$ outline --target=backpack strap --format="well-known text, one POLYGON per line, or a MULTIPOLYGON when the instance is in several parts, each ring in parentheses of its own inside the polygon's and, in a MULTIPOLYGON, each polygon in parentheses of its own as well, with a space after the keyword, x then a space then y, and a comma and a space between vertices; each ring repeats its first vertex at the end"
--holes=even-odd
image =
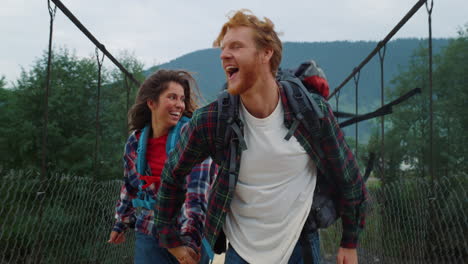
MULTIPOLYGON (((146 158, 147 144, 150 131, 150 124, 147 124, 142 130, 138 142, 137 155, 136 168, 138 175, 144 175, 147 168, 147 162, 146 158)), ((143 180, 139 179, 137 198, 133 199, 132 203, 135 208, 143 207, 149 210, 153 210, 153 205, 154 207, 155 200, 150 197, 146 193, 142 187, 147 183, 143 180)))
POLYGON ((137 161, 136 166, 137 172, 141 175, 145 174, 147 164, 146 157, 147 144, 148 140, 148 136, 150 132, 150 124, 147 124, 142 130, 138 141, 137 156, 137 161))
POLYGON ((285 137, 286 140, 289 140, 296 130, 299 124, 302 123, 314 139, 313 142, 313 147, 321 159, 324 155, 322 150, 319 145, 321 133, 320 119, 325 116, 317 104, 311 93, 306 89, 298 78, 286 76, 280 82, 282 85, 288 99, 288 102, 291 107, 294 114, 294 120, 285 137))
POLYGON ((168 157, 174 149, 180 137, 182 128, 183 128, 185 124, 189 122, 190 118, 186 117, 187 116, 182 116, 182 118, 178 121, 176 125, 169 130, 168 136, 166 144, 166 153, 168 157))
POLYGON ((217 103, 218 105, 218 118, 216 134, 216 146, 222 149, 228 144, 233 132, 234 132, 239 140, 240 145, 243 150, 247 149, 247 146, 242 134, 242 122, 239 118, 239 96, 235 96, 230 94, 225 90, 218 95, 217 103))
POLYGON ((228 162, 229 172, 229 187, 230 191, 234 190, 236 179, 236 162, 238 147, 239 146, 242 151, 247 149, 247 145, 243 136, 243 124, 239 117, 239 96, 235 96, 230 94, 224 89, 218 96, 217 102, 218 106, 218 114, 216 134, 216 155, 218 161, 222 160, 222 154, 225 149, 229 148, 230 157, 228 162), (238 145, 234 143, 237 141, 238 145))

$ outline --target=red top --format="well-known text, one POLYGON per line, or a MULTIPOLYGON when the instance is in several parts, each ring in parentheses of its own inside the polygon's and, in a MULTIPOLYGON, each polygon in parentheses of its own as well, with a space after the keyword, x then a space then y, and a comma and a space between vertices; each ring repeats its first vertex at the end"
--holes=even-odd
POLYGON ((167 158, 166 151, 166 143, 168 135, 166 135, 156 138, 148 138, 146 156, 147 161, 151 169, 152 176, 140 176, 140 179, 146 181, 146 184, 142 186, 143 190, 153 183, 160 184, 161 175, 165 162, 167 158))

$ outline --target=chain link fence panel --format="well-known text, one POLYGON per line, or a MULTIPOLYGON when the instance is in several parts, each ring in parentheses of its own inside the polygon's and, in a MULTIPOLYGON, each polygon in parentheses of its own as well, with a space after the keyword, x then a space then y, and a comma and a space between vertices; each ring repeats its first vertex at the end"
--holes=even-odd
MULTIPOLYGON (((114 208, 121 185, 119 180, 100 182, 87 178, 56 174, 43 182, 38 175, 28 171, 11 171, 1 175, 0 197, 2 201, 0 212, 0 264, 13 263, 133 263, 134 241, 134 232, 126 232, 127 241, 120 245, 112 245, 107 242, 114 220, 114 208)), ((360 245, 358 249, 359 263, 396 263, 400 264, 427 263, 467 263, 468 257, 467 231, 468 181, 467 176, 444 178, 435 182, 425 179, 400 180, 383 185, 377 180, 371 179, 368 183, 370 197, 366 227, 360 238, 360 245)), ((323 263, 335 263, 335 256, 341 236, 341 224, 339 221, 331 227, 321 231, 321 244, 323 263)))
POLYGON ((119 194, 121 182, 117 181, 96 182, 91 179, 58 174, 52 175, 49 179, 42 181, 39 176, 29 171, 11 171, 2 176, 0 190, 0 197, 2 201, 0 212, 0 263, 69 263, 133 263, 134 239, 134 232, 127 232, 127 241, 120 245, 112 245, 107 243, 114 221, 114 207, 119 194))
MULTIPOLYGON (((468 220, 467 216, 468 202, 467 190, 468 184, 468 177, 464 175, 457 177, 446 177, 433 182, 429 179, 417 178, 397 181, 383 185, 379 181, 367 183, 370 196, 365 230, 361 233, 358 251, 359 263, 396 263, 400 264, 433 263, 468 263, 468 220)), ((341 237, 341 222, 339 221, 331 227, 321 231, 321 246, 324 263, 334 263, 336 253, 341 237)))

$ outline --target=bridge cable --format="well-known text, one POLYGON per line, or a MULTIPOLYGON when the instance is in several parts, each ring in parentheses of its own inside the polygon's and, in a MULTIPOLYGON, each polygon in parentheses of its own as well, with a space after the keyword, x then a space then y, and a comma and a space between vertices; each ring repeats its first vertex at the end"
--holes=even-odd
POLYGON ((433 65, 432 42, 432 21, 431 17, 433 8, 433 0, 431 0, 430 7, 427 0, 426 3, 426 8, 428 15, 428 29, 429 33, 428 42, 429 48, 428 52, 429 60, 429 67, 428 71, 429 77, 429 108, 430 130, 429 132, 430 136, 430 163, 429 161, 431 180, 434 181, 435 176, 434 171, 434 167, 433 144, 433 80, 432 76, 433 70, 433 65))
POLYGON ((94 164, 94 168, 95 172, 93 178, 96 180, 99 173, 100 163, 99 159, 100 147, 100 133, 101 135, 100 126, 100 103, 101 97, 100 99, 101 91, 101 80, 102 66, 105 56, 104 52, 101 58, 100 58, 98 49, 96 46, 95 50, 97 62, 98 69, 97 92, 96 114, 95 121, 95 143, 94 164))
MULTIPOLYGON (((338 91, 335 98, 336 105, 335 110, 336 108, 336 112, 339 112, 339 99, 341 92, 342 91, 338 91)), ((337 116, 337 121, 339 121, 338 117, 339 118, 338 116, 337 116)))
POLYGON ((385 40, 380 41, 374 50, 361 62, 345 80, 328 96, 327 100, 334 96, 338 91, 342 89, 349 80, 364 66, 365 66, 382 47, 384 45, 389 42, 391 38, 395 35, 408 20, 423 6, 427 0, 419 0, 402 19, 390 32, 384 39, 385 40))
MULTIPOLYGON (((355 87, 355 115, 358 116, 358 91, 360 75, 360 71, 356 71, 358 72, 353 76, 355 87)), ((355 126, 355 156, 358 157, 358 123, 356 123, 355 126)))
POLYGON ((50 87, 51 71, 52 50, 53 30, 53 25, 56 13, 57 7, 52 8, 49 0, 48 3, 48 9, 50 17, 49 34, 48 57, 47 66, 47 70, 45 83, 44 102, 43 125, 42 149, 41 180, 43 181, 47 178, 48 156, 47 150, 48 138, 48 100, 50 87))
POLYGON ((360 122, 378 117, 382 116, 383 115, 387 115, 392 113, 392 107, 401 103, 407 100, 413 96, 421 93, 421 88, 415 88, 394 100, 377 109, 372 112, 371 112, 357 116, 353 115, 353 117, 344 121, 339 123, 339 126, 342 128, 355 124, 356 122, 360 122))
MULTIPOLYGON (((433 84, 432 75, 433 71, 432 44, 432 18, 433 2, 432 0, 429 7, 429 0, 427 0, 426 4, 426 8, 428 15, 428 47, 429 65, 428 69, 429 85, 429 120, 430 126, 429 130, 430 140, 430 157, 429 164, 431 183, 431 191, 429 197, 429 214, 435 216, 430 218, 430 226, 436 226, 438 221, 438 214, 435 207, 435 203, 437 200, 435 185, 434 161, 433 148, 433 84)), ((438 245, 432 240, 429 241, 433 242, 428 244, 428 248, 440 248, 440 244, 438 245)), ((428 252, 433 253, 429 249, 428 252)))
POLYGON ((135 85, 140 86, 140 82, 119 62, 113 56, 105 47, 104 45, 100 43, 72 13, 68 9, 60 0, 51 0, 78 28, 81 31, 94 43, 97 48, 98 48, 116 65, 135 85))
MULTIPOLYGON (((51 83, 52 52, 53 29, 53 25, 56 13, 56 7, 52 8, 50 4, 50 0, 47 0, 50 18, 49 31, 49 36, 48 55, 45 85, 44 98, 43 128, 42 147, 41 175, 40 184, 36 193, 36 198, 38 202, 36 205, 37 207, 38 226, 42 226, 44 219, 43 215, 44 211, 43 207, 46 195, 46 191, 48 188, 47 178, 48 172, 48 153, 47 149, 48 141, 48 121, 49 95, 51 83)), ((37 233, 35 240, 39 242, 37 247, 33 249, 31 254, 37 263, 41 263, 43 259, 43 246, 44 236, 43 231, 41 228, 37 233)))
POLYGON ((128 121, 128 114, 130 106, 130 87, 129 85, 127 76, 124 77, 124 82, 126 90, 126 122, 124 131, 127 132, 128 121))
MULTIPOLYGON (((385 181, 385 151, 384 153, 385 148, 384 131, 385 133, 384 120, 384 115, 382 115, 381 118, 381 165, 382 163, 381 170, 381 178, 384 183, 385 181)), ((384 105, 384 62, 386 50, 386 44, 383 44, 383 48, 378 52, 380 65, 381 77, 381 107, 385 106, 384 105)))

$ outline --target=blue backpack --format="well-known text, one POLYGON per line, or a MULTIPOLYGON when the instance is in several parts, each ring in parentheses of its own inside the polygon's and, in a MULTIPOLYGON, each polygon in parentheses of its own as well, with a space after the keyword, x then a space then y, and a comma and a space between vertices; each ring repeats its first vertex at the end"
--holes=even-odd
MULTIPOLYGON (((137 154, 137 158, 136 167, 137 171, 140 175, 144 175, 147 168, 147 164, 146 155, 148 138, 150 131, 150 124, 147 124, 142 130, 138 143, 137 154)), ((176 144, 180 136, 181 130, 184 125, 190 120, 188 117, 183 116, 178 123, 174 127, 170 129, 166 145, 166 153, 168 157, 176 145, 176 144)), ((149 210, 154 210, 155 200, 150 197, 143 189, 142 186, 146 184, 144 180, 140 180, 139 188, 139 192, 137 194, 137 198, 132 200, 133 206, 136 208, 141 207, 145 208, 149 210)))

